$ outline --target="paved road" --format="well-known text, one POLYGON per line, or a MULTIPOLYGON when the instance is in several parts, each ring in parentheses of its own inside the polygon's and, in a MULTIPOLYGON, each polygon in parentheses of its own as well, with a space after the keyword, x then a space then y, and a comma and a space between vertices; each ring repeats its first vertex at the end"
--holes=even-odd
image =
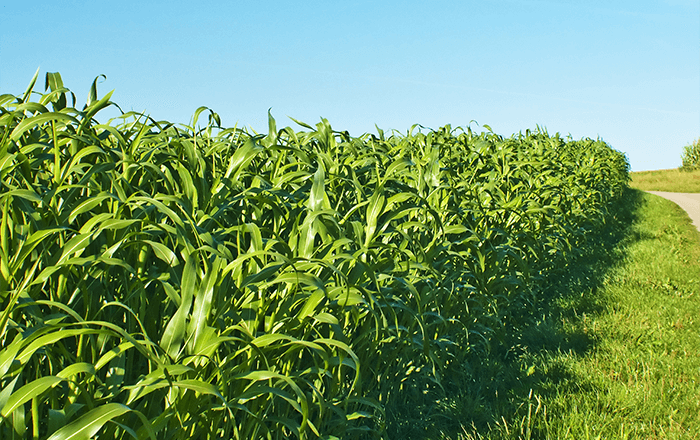
POLYGON ((665 198, 674 202, 687 212, 697 229, 700 230, 700 193, 681 193, 657 191, 646 191, 648 192, 665 198))

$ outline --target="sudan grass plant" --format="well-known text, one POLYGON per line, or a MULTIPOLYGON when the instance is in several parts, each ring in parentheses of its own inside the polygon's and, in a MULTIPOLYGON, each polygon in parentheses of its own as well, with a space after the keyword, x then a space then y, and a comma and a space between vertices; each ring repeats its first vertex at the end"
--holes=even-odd
POLYGON ((507 138, 448 126, 425 132, 416 126, 406 134, 352 136, 333 130, 326 120, 300 131, 278 127, 270 115, 268 135, 222 127, 217 114, 200 107, 189 125, 175 125, 131 112, 101 125, 96 115, 112 103, 108 94, 98 100, 95 82, 81 111, 58 74, 49 73, 43 94, 33 92, 37 76, 22 96, 2 95, 0 122, 0 246, 0 437, 5 438, 69 439, 78 438, 336 438, 400 436, 413 429, 404 425, 400 407, 408 396, 426 421, 472 353, 484 354, 510 331, 522 312, 532 305, 540 282, 548 272, 564 265, 590 229, 605 223, 610 208, 626 187, 628 166, 625 157, 600 140, 566 140, 539 130, 507 138))
POLYGON ((691 143, 685 146, 682 153, 681 157, 682 161, 682 169, 687 170, 697 170, 700 166, 700 137, 691 143))

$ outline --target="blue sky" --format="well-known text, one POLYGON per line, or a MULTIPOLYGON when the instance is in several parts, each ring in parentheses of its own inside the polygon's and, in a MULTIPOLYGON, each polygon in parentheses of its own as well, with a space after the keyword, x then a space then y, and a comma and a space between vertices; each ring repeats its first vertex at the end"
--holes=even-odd
POLYGON ((678 167, 683 146, 700 137, 700 0, 620 0, 340 1, 150 1, 94 2, 33 0, 0 6, 0 93, 21 94, 38 67, 42 79, 46 72, 60 72, 65 83, 83 103, 94 77, 105 75, 98 88, 100 95, 115 89, 112 99, 125 110, 145 111, 157 119, 187 123, 198 106, 206 106, 219 113, 225 126, 243 125, 265 133, 269 108, 279 124, 299 128, 287 116, 313 124, 326 117, 336 130, 348 130, 354 137, 380 128, 405 132, 414 124, 435 128, 448 124, 478 129, 485 124, 504 136, 540 126, 576 138, 599 137, 627 155, 634 171, 678 167))

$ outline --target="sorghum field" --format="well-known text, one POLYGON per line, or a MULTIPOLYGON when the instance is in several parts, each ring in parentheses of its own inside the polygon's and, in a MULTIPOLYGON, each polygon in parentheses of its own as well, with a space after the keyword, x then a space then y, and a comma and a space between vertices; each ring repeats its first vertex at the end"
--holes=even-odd
POLYGON ((189 125, 178 125, 131 112, 100 123, 100 111, 111 105, 110 93, 99 99, 95 81, 81 110, 57 73, 48 73, 44 93, 35 92, 36 75, 24 95, 0 95, 0 439, 166 438, 171 439, 385 438, 393 423, 391 408, 407 398, 418 407, 435 402, 465 374, 470 356, 489 356, 490 348, 510 332, 541 291, 544 277, 564 267, 588 233, 605 226, 610 210, 627 186, 629 165, 624 155, 602 141, 565 139, 538 129, 508 137, 447 126, 432 131, 416 125, 407 131, 354 136, 333 129, 328 121, 278 129, 271 115, 268 134, 221 126, 218 114, 200 107, 189 125))

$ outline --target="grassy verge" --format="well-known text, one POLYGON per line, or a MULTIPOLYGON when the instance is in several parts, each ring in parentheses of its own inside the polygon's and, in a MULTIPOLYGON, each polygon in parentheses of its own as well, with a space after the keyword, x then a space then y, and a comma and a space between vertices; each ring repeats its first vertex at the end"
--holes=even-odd
POLYGON ((502 351, 481 364, 475 359, 471 384, 462 384, 462 389, 445 408, 451 408, 452 417, 461 417, 462 425, 457 431, 434 429, 432 438, 481 439, 700 439, 700 266, 700 235, 682 210, 668 200, 631 189, 619 217, 597 236, 590 239, 580 258, 559 279, 552 279, 519 338, 504 342, 502 351))
POLYGON ((677 192, 690 192, 695 193, 700 192, 700 170, 692 171, 685 171, 678 169, 659 170, 638 172, 629 173, 632 179, 630 185, 634 188, 646 191, 651 190, 677 192))

